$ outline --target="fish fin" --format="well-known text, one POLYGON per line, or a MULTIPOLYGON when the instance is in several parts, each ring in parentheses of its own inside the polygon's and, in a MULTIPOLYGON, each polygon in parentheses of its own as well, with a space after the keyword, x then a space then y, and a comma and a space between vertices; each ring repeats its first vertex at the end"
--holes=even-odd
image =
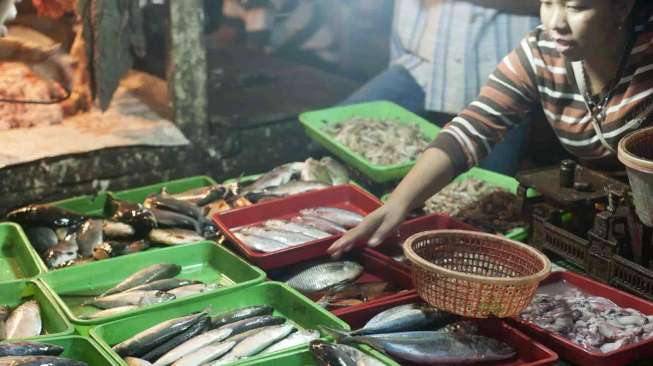
POLYGON ((336 343, 347 343, 350 338, 351 338, 350 333, 343 331, 334 329, 323 325, 318 325, 319 329, 331 336, 333 337, 336 343))

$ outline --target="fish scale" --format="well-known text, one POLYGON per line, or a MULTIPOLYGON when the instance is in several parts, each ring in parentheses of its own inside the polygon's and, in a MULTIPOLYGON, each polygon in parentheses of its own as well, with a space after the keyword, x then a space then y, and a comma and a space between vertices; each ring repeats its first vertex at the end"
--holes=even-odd
POLYGON ((343 261, 341 262, 328 262, 311 266, 296 274, 290 277, 285 283, 297 290, 308 293, 321 291, 333 286, 354 280, 363 273, 363 267, 357 263, 349 261, 343 261))

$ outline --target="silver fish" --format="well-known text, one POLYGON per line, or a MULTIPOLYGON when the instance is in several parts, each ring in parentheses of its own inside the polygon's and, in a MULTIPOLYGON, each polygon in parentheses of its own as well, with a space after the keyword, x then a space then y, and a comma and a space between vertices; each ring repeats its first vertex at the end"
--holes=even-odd
POLYGON ((29 227, 24 230, 31 243, 38 253, 42 253, 46 251, 51 247, 56 245, 60 241, 55 231, 49 227, 38 226, 34 227, 29 227))
POLYGON ((73 360, 68 358, 56 356, 9 356, 0 358, 0 366, 87 366, 87 363, 80 361, 73 360))
POLYGON ((310 350, 314 357, 319 361, 321 365, 338 366, 382 366, 384 363, 371 356, 366 354, 351 346, 343 344, 334 344, 319 340, 313 340, 310 344, 310 350))
POLYGON ((215 200, 228 197, 231 193, 232 188, 227 185, 219 185, 215 185, 202 187, 191 189, 183 192, 170 194, 164 186, 161 191, 160 196, 165 197, 170 197, 182 201, 202 206, 215 200))
POLYGON ((317 229, 308 225, 281 220, 268 220, 263 224, 268 228, 294 232, 303 234, 313 238, 314 239, 320 239, 332 236, 331 234, 317 229))
POLYGON ((175 300, 175 295, 161 291, 133 291, 131 292, 126 292, 98 297, 87 303, 87 305, 92 305, 99 308, 106 309, 131 305, 136 306, 141 306, 150 305, 175 300))
POLYGON ((175 228, 168 228, 164 229, 159 228, 153 229, 149 232, 148 237, 153 243, 156 243, 168 245, 174 245, 185 244, 205 240, 205 238, 193 231, 185 229, 175 228))
POLYGON ((199 221, 192 217, 186 215, 171 211, 156 208, 148 209, 154 216, 157 228, 163 227, 167 227, 184 228, 191 229, 198 233, 202 233, 201 226, 199 221))
POLYGON ((310 191, 322 189, 330 187, 331 185, 323 182, 315 181, 291 181, 282 185, 275 187, 265 189, 262 193, 262 196, 282 197, 285 196, 293 195, 310 191))
POLYGON ((124 360, 127 364, 129 366, 149 366, 153 365, 149 361, 134 357, 128 357, 124 358, 124 360))
POLYGON ((125 223, 114 221, 104 220, 103 225, 103 233, 107 238, 116 239, 122 239, 129 238, 135 235, 135 229, 130 225, 125 223))
POLYGON ((315 330, 301 330, 291 334, 282 340, 272 345, 264 350, 261 354, 265 354, 274 352, 290 348, 299 345, 307 344, 313 340, 318 339, 320 336, 319 332, 315 330))
POLYGON ((161 279, 172 278, 179 274, 181 270, 181 266, 174 264, 168 264, 164 263, 162 264, 155 264, 140 270, 125 279, 115 286, 103 293, 103 295, 110 295, 125 291, 134 287, 161 279))
POLYGON ((328 170, 330 180, 332 185, 336 185, 345 184, 349 182, 349 174, 345 166, 330 157, 323 157, 319 162, 328 170))
POLYGON ((314 238, 300 233, 289 231, 282 230, 278 229, 268 229, 263 227, 257 226, 247 226, 240 231, 246 234, 255 235, 261 237, 269 238, 276 241, 289 245, 297 245, 314 240, 314 238))
MULTIPOLYGON (((231 335, 232 331, 231 329, 214 329, 194 337, 172 349, 158 359, 154 364, 154 366, 164 366, 169 365, 182 358, 210 344, 222 341, 231 335)), ((210 360, 206 360, 205 362, 212 361, 210 360)))
POLYGON ((257 333, 249 337, 244 339, 233 348, 230 352, 226 354, 212 365, 223 365, 237 360, 255 355, 262 351, 262 350, 284 338, 294 330, 293 326, 289 324, 283 324, 285 325, 274 326, 261 330, 257 333))
POLYGON ((248 318, 221 326, 219 329, 231 329, 231 336, 239 335, 254 329, 258 329, 270 326, 278 325, 282 324, 286 322, 285 318, 276 316, 268 315, 259 316, 248 318))
POLYGON ((8 356, 17 356, 40 355, 49 355, 56 356, 60 354, 64 351, 64 348, 58 345, 44 343, 25 341, 13 341, 11 342, 6 342, 0 343, 0 358, 8 356))
POLYGON ((297 217, 293 218, 291 221, 299 224, 311 226, 317 229, 322 231, 327 232, 333 235, 338 235, 346 232, 347 229, 339 225, 327 220, 321 218, 316 216, 306 215, 305 216, 297 217))
POLYGON ((363 267, 357 263, 349 261, 338 261, 336 262, 326 262, 311 266, 291 276, 286 282, 288 285, 301 292, 307 293, 311 293, 325 290, 331 287, 344 283, 353 281, 363 273, 363 267))
POLYGON ((79 248, 79 254, 84 257, 88 257, 92 256, 94 248, 103 243, 103 220, 93 219, 89 219, 81 225, 76 234, 76 241, 79 248))
POLYGON ((335 223, 346 228, 353 228, 362 222, 363 216, 355 212, 343 209, 332 207, 318 207, 301 210, 300 215, 316 216, 335 223))
POLYGON ((196 204, 187 202, 182 200, 178 200, 173 197, 168 197, 160 195, 154 195, 147 197, 144 201, 144 207, 150 209, 156 208, 173 211, 199 220, 202 218, 202 211, 196 204))
POLYGON ((227 324, 234 323, 242 320, 259 316, 270 315, 273 313, 273 308, 267 305, 254 305, 250 306, 236 309, 222 313, 211 318, 211 326, 215 328, 223 326, 227 324))
POLYGON ((98 319, 115 315, 124 313, 139 308, 135 305, 125 305, 95 312, 93 313, 81 315, 78 317, 81 319, 98 319))
POLYGON ((199 284, 195 284, 179 287, 168 291, 167 293, 174 295, 177 298, 181 298, 189 296, 207 292, 215 290, 223 286, 216 283, 211 283, 207 284, 201 283, 199 284))
POLYGON ((299 174, 304 164, 303 162, 291 162, 275 168, 264 174, 251 184, 243 189, 241 193, 259 192, 267 188, 279 186, 290 181, 294 175, 299 174))
POLYGON ((325 183, 330 185, 331 183, 329 172, 326 167, 316 160, 309 157, 305 162, 300 174, 300 179, 303 181, 312 181, 325 183))
POLYGON ((176 278, 168 278, 154 281, 138 286, 132 288, 125 291, 125 292, 136 291, 151 291, 153 290, 166 291, 185 286, 196 284, 200 284, 200 281, 186 279, 176 278))
POLYGON ((204 333, 209 329, 210 321, 208 317, 205 317, 200 320, 179 334, 169 339, 163 343, 150 350, 145 354, 140 357, 149 361, 154 362, 168 353, 168 352, 182 344, 204 333))
POLYGON ((378 314, 368 321, 363 328, 349 333, 352 335, 360 335, 397 332, 406 331, 417 330, 430 325, 441 327, 457 320, 455 315, 439 310, 426 304, 411 303, 411 304, 402 305, 388 309, 378 314))
POLYGON ((42 323, 40 309, 38 303, 32 300, 22 304, 12 311, 6 322, 6 339, 15 339, 32 337, 40 335, 42 330, 42 323))
POLYGON ((242 242, 249 247, 260 252, 268 253, 276 251, 287 248, 288 245, 268 238, 262 237, 255 235, 246 234, 241 232, 235 232, 234 235, 242 242))
POLYGON ((236 341, 227 341, 219 343, 210 344, 199 349, 190 354, 187 355, 173 363, 172 366, 199 366, 217 359, 231 350, 236 345, 236 341))

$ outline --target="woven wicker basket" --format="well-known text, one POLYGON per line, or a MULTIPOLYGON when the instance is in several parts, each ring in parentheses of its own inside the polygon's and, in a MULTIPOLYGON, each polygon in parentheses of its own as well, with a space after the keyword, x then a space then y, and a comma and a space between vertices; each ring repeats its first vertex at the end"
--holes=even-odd
POLYGON ((416 234, 408 238, 404 244, 404 253, 411 262, 413 270, 413 280, 420 296, 428 303, 438 308, 463 316, 480 318, 491 317, 507 317, 516 315, 529 305, 540 282, 550 273, 551 265, 547 257, 535 249, 524 244, 495 235, 461 230, 434 230, 416 234))

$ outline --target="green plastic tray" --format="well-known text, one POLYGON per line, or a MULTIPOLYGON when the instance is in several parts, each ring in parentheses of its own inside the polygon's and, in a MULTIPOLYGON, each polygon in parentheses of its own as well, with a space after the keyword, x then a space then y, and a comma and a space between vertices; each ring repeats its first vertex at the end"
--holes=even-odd
POLYGON ((373 164, 337 141, 324 131, 323 127, 354 117, 367 117, 381 119, 396 119, 401 123, 408 123, 417 124, 429 140, 434 139, 441 128, 431 123, 393 103, 386 101, 376 101, 366 103, 307 112, 300 114, 299 119, 304 126, 307 134, 327 149, 347 163, 360 171, 375 182, 382 183, 400 179, 411 169, 415 161, 385 166, 373 164))
POLYGON ((25 234, 20 226, 14 223, 5 222, 0 224, 0 283, 38 276, 38 275, 47 271, 47 269, 38 255, 29 242, 25 234))
MULTIPOLYGON (((253 305, 266 304, 272 306, 275 310, 275 314, 285 317, 302 329, 317 329, 317 325, 325 325, 337 329, 350 330, 348 324, 316 305, 309 299, 284 284, 276 282, 266 282, 255 286, 237 289, 219 294, 215 293, 210 295, 186 300, 176 304, 167 304, 146 313, 96 326, 90 330, 90 335, 118 361, 120 365, 127 365, 110 347, 130 337, 135 334, 159 323, 171 319, 209 308, 211 314, 219 314, 237 308, 253 305)), ((306 346, 297 346, 284 351, 279 351, 280 354, 304 348, 306 346)), ((240 364, 244 362, 253 362, 262 357, 254 357, 233 364, 240 364)))
POLYGON ((182 272, 176 277, 199 280, 205 282, 216 282, 217 277, 225 286, 210 293, 196 295, 192 297, 203 297, 224 292, 234 288, 251 286, 264 281, 266 273, 251 265, 225 248, 210 241, 197 242, 162 249, 152 252, 137 253, 129 256, 118 257, 110 261, 100 261, 88 264, 75 266, 44 274, 41 279, 47 284, 52 296, 82 334, 91 326, 135 315, 153 311, 167 304, 177 304, 191 297, 174 300, 168 303, 152 305, 121 314, 94 320, 81 319, 79 315, 91 313, 98 310, 94 307, 81 305, 90 295, 98 294, 118 283, 128 276, 141 269, 157 263, 175 263, 182 266, 182 272))
MULTIPOLYGON (((255 365, 260 366, 276 366, 280 365, 287 366, 317 366, 321 365, 316 362, 307 346, 289 352, 269 354, 270 356, 263 357, 257 360, 245 361, 239 364, 243 366, 251 366, 255 365)), ((359 346, 358 348, 364 352, 374 357, 386 365, 391 366, 399 366, 401 365, 387 356, 366 346, 359 346)))
MULTIPOLYGON (((486 182, 497 187, 506 189, 511 192, 516 194, 519 184, 517 180, 511 177, 480 168, 474 167, 454 179, 454 181, 462 181, 471 178, 475 178, 486 182)), ((524 227, 518 227, 503 235, 511 240, 522 241, 528 237, 528 229, 524 227)), ((536 191, 530 188, 527 192, 527 197, 533 197, 539 195, 536 191)), ((390 194, 386 194, 381 197, 382 202, 386 202, 390 194)))
MULTIPOLYGON (((181 179, 163 182, 141 187, 114 192, 115 196, 120 199, 136 203, 142 203, 149 194, 159 192, 163 186, 171 193, 177 193, 187 190, 217 184, 214 180, 207 176, 195 176, 181 179)), ((107 197, 107 192, 102 192, 95 196, 89 195, 85 195, 59 201, 52 202, 53 205, 86 215, 97 215, 101 214, 107 197)))
POLYGON ((38 302, 40 309, 41 318, 43 327, 42 335, 35 337, 31 337, 31 339, 39 339, 45 336, 55 336, 72 334, 74 330, 72 326, 56 303, 50 298, 47 286, 38 281, 15 281, 6 283, 0 284, 0 305, 5 305, 13 308, 29 300, 34 300, 38 302))
POLYGON ((90 366, 115 366, 118 364, 107 354, 106 350, 102 349, 94 340, 86 337, 75 335, 70 335, 68 336, 44 337, 38 340, 40 342, 57 345, 64 347, 64 351, 61 356, 85 362, 90 366))

